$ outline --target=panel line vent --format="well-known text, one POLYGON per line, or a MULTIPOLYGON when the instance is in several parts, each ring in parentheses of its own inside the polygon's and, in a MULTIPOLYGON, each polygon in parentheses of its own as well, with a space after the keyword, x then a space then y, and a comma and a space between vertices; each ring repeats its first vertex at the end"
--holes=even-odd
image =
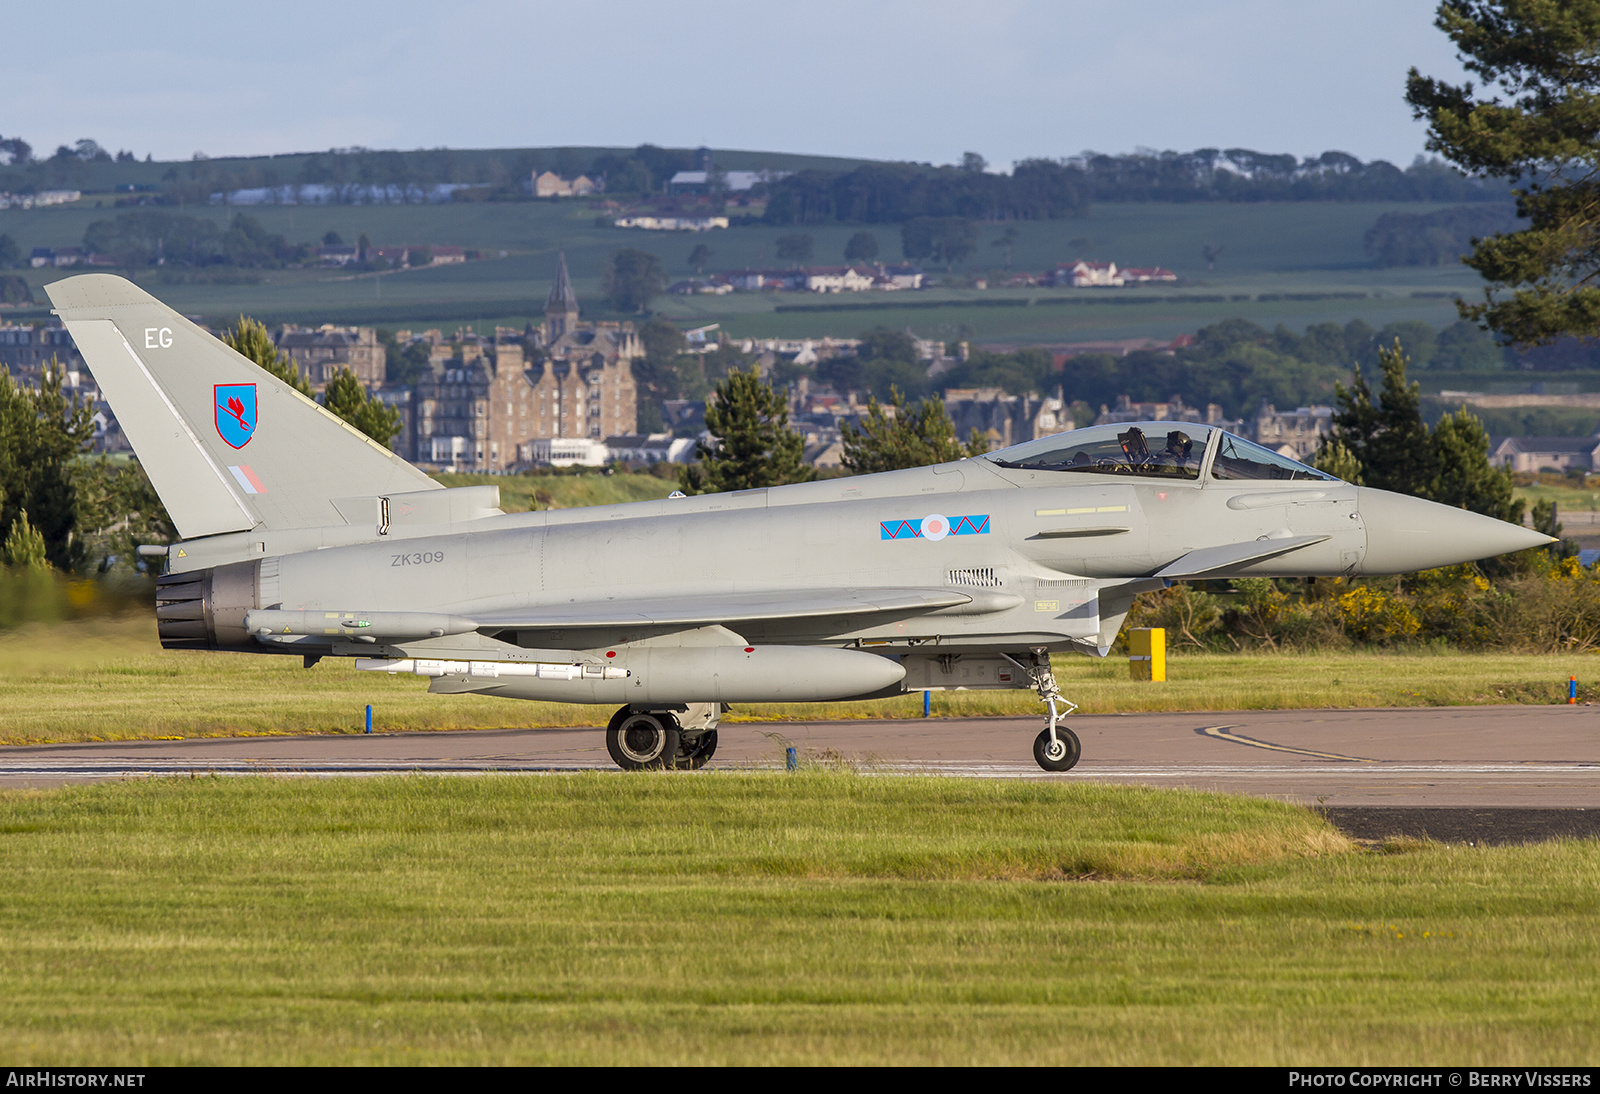
POLYGON ((1003 583, 992 567, 956 569, 948 571, 947 583, 954 586, 989 588, 1001 587, 1003 583))

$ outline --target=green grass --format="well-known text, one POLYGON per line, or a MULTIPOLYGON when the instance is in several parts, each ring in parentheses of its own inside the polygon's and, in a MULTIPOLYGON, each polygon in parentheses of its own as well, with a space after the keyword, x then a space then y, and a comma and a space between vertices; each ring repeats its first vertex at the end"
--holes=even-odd
POLYGON ((1558 520, 1561 512, 1578 511, 1594 511, 1600 508, 1600 483, 1585 485, 1569 480, 1558 480, 1558 476, 1541 476, 1547 480, 1516 487, 1515 496, 1526 500, 1530 511, 1535 503, 1546 500, 1554 501, 1558 508, 1558 520))
POLYGON ((667 479, 644 473, 606 473, 599 470, 574 474, 527 474, 512 476, 498 476, 442 473, 432 476, 445 486, 494 485, 500 487, 501 507, 506 512, 523 512, 553 508, 571 508, 663 499, 678 487, 676 478, 667 479))
MULTIPOLYGON (((1013 268, 1037 272, 1080 257, 1170 267, 1188 283, 1176 294, 1244 296, 1251 299, 1218 303, 1155 302, 1014 308, 959 306, 963 300, 1004 298, 1129 300, 1175 295, 1171 290, 1081 294, 1066 290, 937 290, 909 295, 918 301, 946 301, 950 308, 851 313, 774 313, 775 304, 815 301, 805 294, 661 297, 654 306, 684 324, 718 322, 737 336, 852 336, 869 326, 912 327, 924 336, 992 343, 1069 341, 1115 337, 1172 336, 1238 314, 1270 327, 1363 317, 1377 328, 1392 320, 1423 319, 1437 325, 1455 320, 1449 299, 1413 297, 1414 292, 1475 291, 1478 276, 1462 267, 1373 270, 1362 250, 1362 235, 1385 211, 1426 212, 1435 206, 1386 203, 1107 203, 1095 206, 1084 219, 1019 222, 1013 268), (1365 300, 1256 301, 1263 292, 1368 292, 1365 300), (1216 269, 1208 269, 1200 254, 1204 242, 1225 248, 1216 269)), ((220 324, 242 314, 286 320, 376 323, 393 327, 520 325, 540 317, 558 249, 564 251, 586 311, 602 311, 599 286, 601 266, 612 251, 628 246, 656 253, 674 278, 692 274, 686 258, 697 242, 714 248, 713 269, 774 265, 777 239, 793 227, 755 225, 694 236, 595 227, 595 211, 582 201, 398 206, 262 207, 245 210, 274 232, 309 241, 332 229, 348 240, 366 233, 374 243, 449 243, 482 250, 485 261, 374 277, 317 270, 261 271, 256 284, 166 284, 154 272, 141 278, 148 289, 179 310, 220 324)), ((89 204, 0 212, 0 232, 12 235, 22 247, 79 245, 88 223, 116 212, 89 204)), ((845 243, 861 226, 811 226, 817 263, 841 262, 845 243)), ((971 266, 1001 273, 1000 226, 987 225, 971 266)), ((899 258, 898 229, 892 225, 870 226, 887 261, 899 258)), ((67 271, 27 271, 44 318, 42 285, 67 271)), ((182 210, 225 222, 236 210, 218 206, 182 210)))
MULTIPOLYGON (((360 732, 366 703, 373 705, 379 731, 582 726, 603 724, 611 708, 469 696, 429 695, 421 678, 356 672, 349 659, 329 659, 306 671, 295 657, 160 650, 153 621, 143 614, 56 626, 30 625, 0 635, 0 744, 234 735, 360 732)), ((1600 700, 1600 660, 1591 655, 1464 654, 1426 650, 1387 653, 1195 654, 1179 651, 1169 654, 1167 683, 1153 684, 1130 681, 1126 660, 1057 656, 1056 669, 1063 691, 1087 713, 1425 706, 1565 702, 1567 676, 1577 675, 1583 701, 1600 700)), ((740 705, 727 717, 731 721, 799 721, 920 716, 921 695, 854 703, 740 705)), ((936 716, 1040 715, 1042 708, 1031 690, 935 692, 932 709, 936 716)))
POLYGON ((1600 847, 1593 841, 1488 850, 1394 842, 1391 853, 1357 851, 1310 812, 1272 802, 1134 788, 802 774, 340 780, 180 779, 0 794, 0 984, 0 1054, 19 1067, 55 1064, 748 1063, 1532 1065, 1587 1062, 1600 1042, 1600 953, 1592 943, 1600 847))

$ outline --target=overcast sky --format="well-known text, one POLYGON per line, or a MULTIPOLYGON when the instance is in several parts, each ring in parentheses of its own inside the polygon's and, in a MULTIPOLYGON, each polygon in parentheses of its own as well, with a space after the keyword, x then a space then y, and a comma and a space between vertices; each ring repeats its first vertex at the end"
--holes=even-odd
POLYGON ((1331 149, 1405 164, 1424 149, 1425 132, 1401 99, 1406 70, 1460 78, 1452 47, 1432 25, 1435 3, 1418 0, 1095 0, 841 0, 637 2, 633 0, 274 1, 250 5, 184 0, 146 4, 56 1, 6 5, 6 57, 0 63, 0 136, 22 136, 42 154, 83 137, 161 159, 316 150, 353 145, 382 148, 661 144, 802 152, 948 163, 973 149, 999 167, 1019 158, 1154 148, 1241 147, 1306 156, 1331 149))

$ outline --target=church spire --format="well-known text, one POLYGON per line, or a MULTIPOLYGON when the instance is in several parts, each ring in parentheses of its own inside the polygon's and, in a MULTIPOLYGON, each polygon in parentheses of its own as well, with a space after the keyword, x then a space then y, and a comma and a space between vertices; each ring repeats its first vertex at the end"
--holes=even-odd
POLYGON ((557 276, 545 304, 547 342, 553 342, 564 334, 576 328, 579 316, 579 305, 571 284, 563 251, 559 252, 557 276))

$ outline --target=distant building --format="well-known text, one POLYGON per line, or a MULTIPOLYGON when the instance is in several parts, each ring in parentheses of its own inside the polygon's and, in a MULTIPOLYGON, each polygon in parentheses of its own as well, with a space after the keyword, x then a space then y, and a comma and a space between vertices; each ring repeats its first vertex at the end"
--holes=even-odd
POLYGON ((275 342, 279 350, 291 358, 302 376, 320 393, 341 369, 349 369, 368 391, 377 388, 385 382, 387 350, 377 338, 375 327, 342 327, 326 324, 315 329, 284 326, 276 333, 275 342))
POLYGON ((1542 471, 1564 472, 1570 469, 1580 469, 1587 472, 1600 468, 1600 436, 1576 437, 1553 437, 1519 436, 1492 439, 1490 453, 1490 463, 1518 472, 1535 473, 1542 471))
POLYGON ((1220 405, 1208 403, 1204 410, 1184 405, 1180 396, 1174 396, 1166 402, 1135 402, 1124 394, 1118 397, 1114 407, 1102 406, 1094 424, 1100 424, 1146 421, 1169 421, 1190 422, 1218 427, 1244 436, 1243 420, 1226 418, 1220 405))
POLYGON ((414 388, 409 446, 418 462, 478 471, 501 471, 517 466, 568 461, 592 460, 605 437, 634 434, 637 429, 637 387, 630 364, 644 353, 632 323, 583 323, 563 256, 545 306, 545 321, 538 329, 498 329, 491 338, 462 333, 450 341, 431 333, 422 337, 430 342, 430 371, 414 388), (546 442, 577 440, 584 444, 550 447, 546 442))
POLYGON ((661 434, 612 436, 605 439, 609 460, 636 463, 689 463, 695 458, 696 442, 691 438, 674 437, 670 432, 661 434))
POLYGON ((824 266, 728 270, 715 275, 713 282, 744 292, 767 291, 856 292, 873 290, 886 291, 922 288, 923 272, 914 266, 880 266, 824 266))
POLYGON ((944 393, 945 408, 954 425, 957 438, 965 444, 974 429, 988 442, 990 451, 1071 429, 1073 424, 1062 392, 1059 388, 1051 397, 1032 393, 1011 396, 999 388, 961 389, 951 388, 944 393))
POLYGON ((901 265, 897 266, 878 266, 880 278, 887 283, 881 287, 896 289, 922 289, 924 274, 920 268, 910 265, 901 265))
POLYGON ((69 203, 81 199, 81 192, 77 190, 51 190, 28 194, 17 194, 0 191, 0 209, 14 208, 23 209, 69 203))
POLYGON ((33 248, 30 257, 30 265, 34 268, 51 267, 68 267, 87 263, 90 257, 80 248, 73 247, 55 248, 33 248))
POLYGON ((1171 271, 1160 267, 1149 268, 1124 268, 1119 272, 1124 284, 1135 283, 1160 282, 1174 282, 1178 280, 1177 275, 1171 271))
POLYGON ((1263 401, 1254 422, 1253 439, 1261 444, 1295 460, 1305 461, 1313 456, 1321 445, 1322 440, 1331 430, 1332 408, 1327 406, 1300 407, 1293 411, 1278 412, 1272 404, 1263 401))
POLYGON ((667 292, 671 294, 686 295, 704 294, 713 295, 724 295, 734 291, 734 286, 730 284, 698 278, 691 278, 675 282, 668 287, 667 292))
POLYGON ((830 470, 843 468, 844 452, 842 437, 834 437, 815 443, 807 444, 803 451, 803 461, 808 465, 817 469, 830 470))
POLYGON ((615 227, 647 230, 668 231, 691 231, 698 232, 729 228, 729 219, 724 216, 660 216, 642 215, 617 218, 613 223, 615 227))
POLYGON ((596 438, 558 438, 533 439, 525 447, 525 462, 533 465, 563 467, 572 466, 605 466, 611 457, 606 442, 596 438))
POLYGON ((342 184, 294 184, 271 187, 249 188, 209 194, 209 203, 213 205, 244 205, 417 204, 425 203, 436 204, 451 202, 458 191, 482 188, 482 183, 441 183, 428 185, 414 184, 374 184, 346 183, 342 184))
POLYGON ((793 269, 746 269, 726 271, 717 275, 716 281, 730 285, 737 291, 751 292, 767 290, 793 290, 803 285, 803 272, 793 269))
POLYGON ((82 357, 66 329, 58 325, 20 325, 0 324, 0 367, 36 387, 39 370, 55 356, 69 371, 85 368, 82 357))
POLYGON ((534 172, 528 185, 534 196, 542 198, 557 197, 588 196, 602 192, 604 188, 603 182, 581 175, 571 179, 566 179, 550 171, 534 172))
POLYGON ((748 191, 758 184, 773 182, 787 176, 791 172, 775 171, 730 171, 718 173, 713 170, 686 170, 675 173, 668 182, 667 193, 675 195, 708 194, 717 191, 731 193, 739 193, 748 191))
POLYGON ((1050 279, 1052 284, 1076 287, 1114 287, 1123 285, 1124 281, 1115 262, 1093 262, 1080 260, 1070 265, 1064 264, 1058 267, 1050 279))
POLYGON ((322 245, 317 250, 318 258, 323 265, 332 266, 342 266, 351 264, 358 261, 359 255, 357 245, 322 245))
POLYGON ((846 266, 815 266, 804 269, 804 286, 808 291, 829 293, 866 291, 873 288, 878 275, 875 270, 869 268, 846 266))

